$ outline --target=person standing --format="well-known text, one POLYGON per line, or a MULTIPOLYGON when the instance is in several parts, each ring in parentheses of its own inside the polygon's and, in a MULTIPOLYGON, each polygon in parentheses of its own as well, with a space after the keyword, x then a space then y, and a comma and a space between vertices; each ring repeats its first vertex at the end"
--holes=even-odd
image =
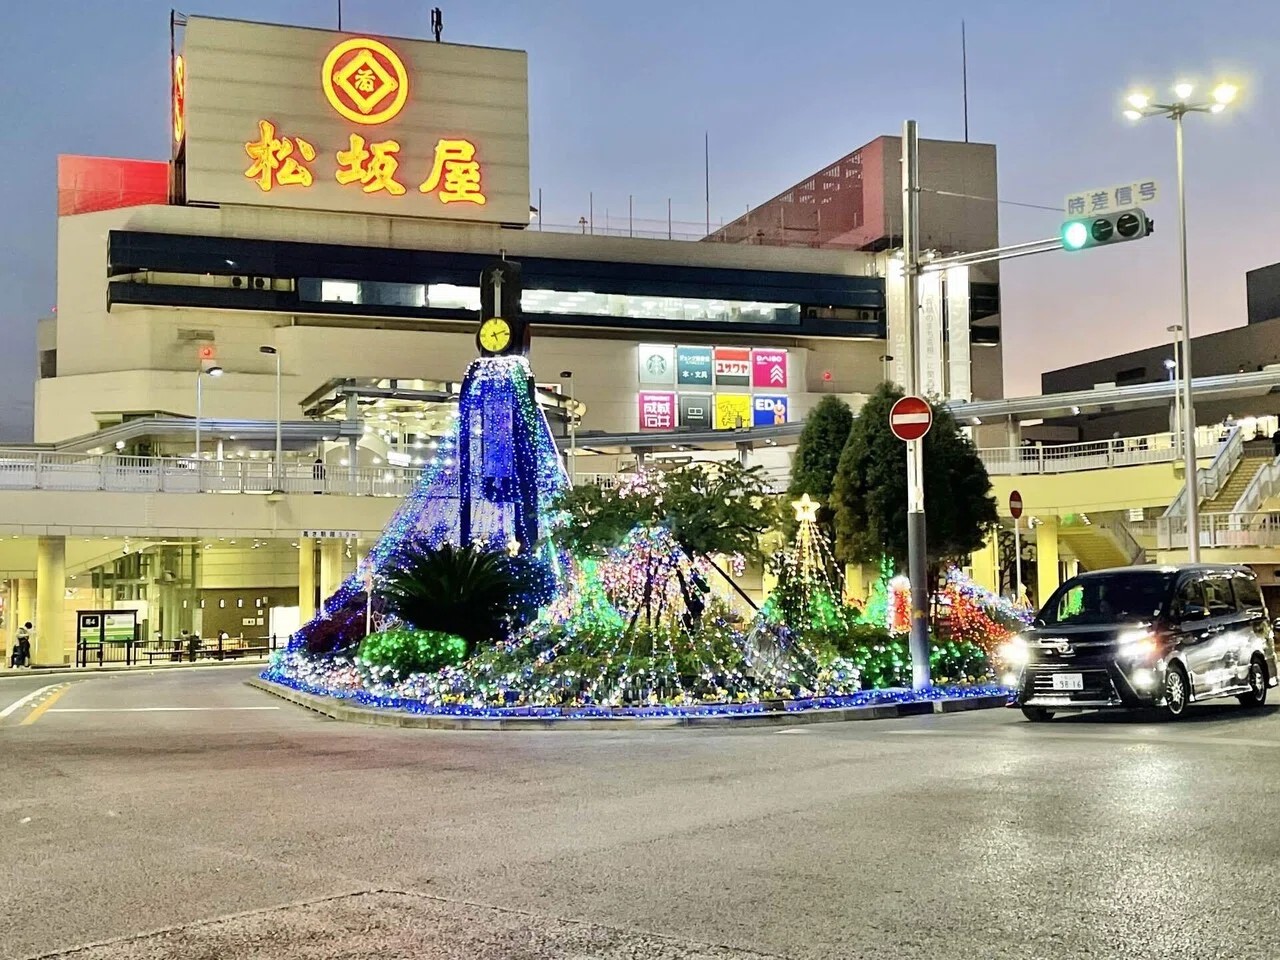
POLYGON ((32 623, 28 621, 16 631, 14 647, 11 652, 10 666, 15 668, 24 666, 30 668, 31 637, 32 623))

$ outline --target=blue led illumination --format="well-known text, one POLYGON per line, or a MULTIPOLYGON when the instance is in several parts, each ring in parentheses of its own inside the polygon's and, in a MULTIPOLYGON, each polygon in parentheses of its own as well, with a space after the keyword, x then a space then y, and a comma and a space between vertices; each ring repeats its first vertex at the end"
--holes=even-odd
MULTIPOLYGON (((711 576, 729 573, 682 546, 660 514, 642 523, 606 551, 573 557, 556 540, 566 541, 573 510, 556 503, 569 484, 545 416, 534 400, 533 373, 523 356, 478 358, 469 365, 461 386, 457 413, 434 458, 362 562, 262 673, 264 679, 295 690, 382 709, 452 717, 565 719, 727 717, 1009 695, 978 669, 955 674, 974 683, 923 690, 864 689, 860 663, 814 645, 801 620, 812 619, 809 603, 803 616, 744 617, 712 589, 711 576), (528 580, 524 618, 507 617, 459 666, 402 675, 388 662, 371 662, 357 654, 366 631, 366 570, 373 572, 374 631, 399 628, 380 591, 417 576, 414 560, 446 544, 514 553, 547 574, 528 580)), ((660 500, 676 482, 642 470, 609 496, 660 500)), ((725 503, 758 495, 745 488, 724 491, 725 503)))
MULTIPOLYGON (((400 506, 359 568, 378 575, 398 566, 403 552, 416 543, 430 546, 478 544, 490 549, 506 550, 512 541, 518 541, 522 552, 539 549, 552 570, 559 572, 563 565, 549 544, 551 502, 568 483, 545 416, 533 398, 533 375, 527 360, 520 355, 477 359, 471 363, 462 382, 457 416, 439 446, 435 460, 425 467, 413 491, 400 506)), ((322 605, 322 611, 291 638, 289 649, 323 655, 351 647, 364 636, 365 585, 360 571, 349 576, 322 605)))

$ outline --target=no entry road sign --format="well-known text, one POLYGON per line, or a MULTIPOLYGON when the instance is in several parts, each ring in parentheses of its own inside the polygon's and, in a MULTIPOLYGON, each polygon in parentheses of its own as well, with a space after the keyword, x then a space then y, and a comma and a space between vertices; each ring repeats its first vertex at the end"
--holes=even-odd
POLYGON ((926 435, 932 425, 932 409, 924 399, 913 396, 906 396, 897 400, 891 409, 889 418, 891 430, 898 439, 908 442, 918 440, 926 435))
POLYGON ((1015 490, 1011 492, 1008 503, 1011 516, 1016 520, 1021 517, 1023 510, 1023 502, 1019 492, 1015 490))

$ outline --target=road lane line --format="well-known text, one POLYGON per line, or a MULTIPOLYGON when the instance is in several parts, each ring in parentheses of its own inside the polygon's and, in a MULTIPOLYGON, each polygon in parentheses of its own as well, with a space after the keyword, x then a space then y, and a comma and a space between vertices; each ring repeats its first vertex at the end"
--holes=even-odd
POLYGON ((41 702, 21 721, 19 725, 27 725, 34 724, 70 687, 71 683, 63 683, 52 691, 48 697, 41 702))
POLYGON ((59 684, 51 684, 31 692, 20 698, 0 711, 0 719, 6 718, 28 703, 34 700, 43 694, 53 690, 59 684))
POLYGON ((145 712, 214 712, 237 711, 259 711, 280 710, 280 706, 245 706, 243 707, 147 707, 125 708, 59 708, 49 711, 55 713, 122 713, 145 712))
POLYGON ((1115 733, 1086 732, 1083 728, 1077 728, 1078 732, 1066 730, 1055 732, 1037 730, 1033 733, 1011 735, 983 736, 973 732, 926 730, 900 730, 884 731, 887 735, 896 736, 965 738, 985 747, 998 740, 1002 744, 1032 743, 1041 740, 1065 740, 1083 744, 1096 743, 1161 744, 1172 746, 1182 744, 1205 746, 1229 745, 1247 747, 1280 748, 1280 739, 1265 739, 1242 737, 1232 737, 1208 733, 1192 734, 1183 732, 1160 734, 1149 731, 1134 735, 1115 733))

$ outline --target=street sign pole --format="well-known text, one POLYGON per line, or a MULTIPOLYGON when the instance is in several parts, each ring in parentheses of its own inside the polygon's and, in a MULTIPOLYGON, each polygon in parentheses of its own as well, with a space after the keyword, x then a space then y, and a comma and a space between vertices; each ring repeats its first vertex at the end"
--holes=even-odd
POLYGON ((1015 490, 1011 492, 1009 500, 1009 509, 1014 520, 1015 548, 1015 602, 1021 602, 1023 589, 1021 563, 1021 549, 1020 520, 1023 510, 1023 503, 1019 492, 1015 490))
MULTIPOLYGON (((928 595, 926 521, 924 503, 923 442, 922 438, 907 441, 908 547, 908 572, 911 594, 911 610, 909 644, 912 661, 913 689, 924 689, 931 685, 929 658, 929 599, 928 595)), ((919 343, 920 308, 919 297, 919 164, 917 123, 913 120, 904 121, 902 144, 903 218, 903 271, 906 295, 905 341, 906 345, 906 375, 905 392, 909 397, 916 393, 920 382, 919 343)))

